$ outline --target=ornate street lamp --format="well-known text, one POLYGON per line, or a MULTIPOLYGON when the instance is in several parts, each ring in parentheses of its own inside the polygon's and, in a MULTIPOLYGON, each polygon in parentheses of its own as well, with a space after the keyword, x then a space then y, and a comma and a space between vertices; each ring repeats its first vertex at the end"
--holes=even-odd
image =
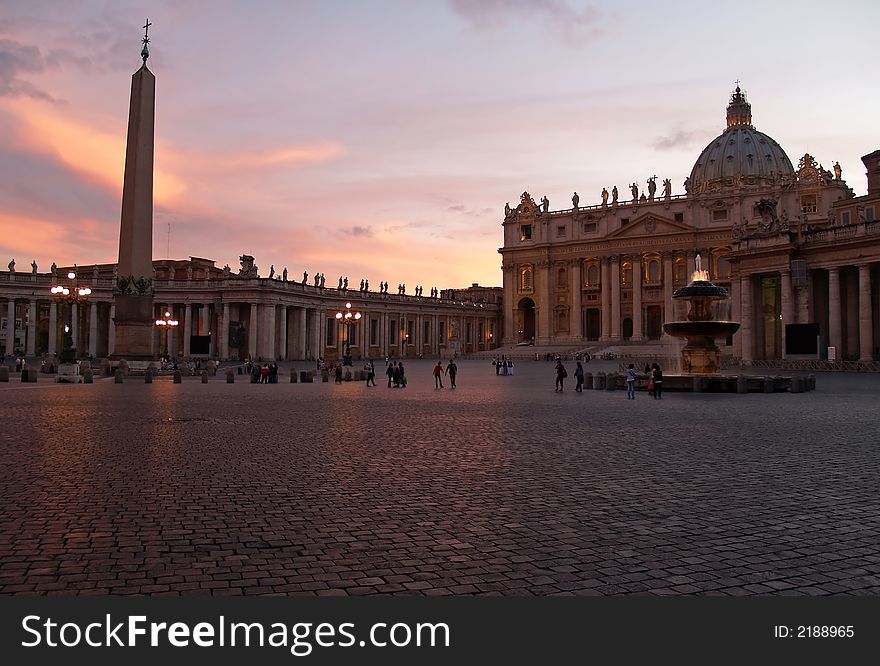
POLYGON ((80 302, 86 302, 93 291, 87 286, 79 286, 76 271, 72 270, 67 273, 67 282, 60 280, 49 289, 51 293, 59 303, 62 310, 62 320, 65 321, 64 328, 63 346, 59 358, 62 363, 72 363, 76 357, 73 335, 74 331, 73 312, 80 302), (66 304, 68 307, 69 312, 64 312, 66 304))
POLYGON ((362 316, 360 312, 352 312, 351 309, 352 306, 350 302, 346 302, 345 307, 345 311, 340 311, 336 313, 335 317, 345 328, 344 350, 343 361, 343 365, 352 366, 351 349, 350 351, 351 326, 355 323, 360 320, 362 316))
POLYGON ((169 356, 168 341, 168 335, 170 330, 171 330, 179 324, 178 320, 174 319, 169 311, 165 311, 163 317, 155 320, 155 323, 160 329, 165 331, 165 348, 166 356, 169 356))

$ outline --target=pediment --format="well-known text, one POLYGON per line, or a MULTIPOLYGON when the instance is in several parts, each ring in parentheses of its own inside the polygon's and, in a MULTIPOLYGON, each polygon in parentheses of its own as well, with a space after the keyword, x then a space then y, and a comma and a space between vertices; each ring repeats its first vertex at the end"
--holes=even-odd
POLYGON ((690 233, 697 231, 694 227, 681 222, 677 222, 651 213, 647 213, 635 218, 624 226, 607 235, 606 239, 636 238, 650 236, 690 233))

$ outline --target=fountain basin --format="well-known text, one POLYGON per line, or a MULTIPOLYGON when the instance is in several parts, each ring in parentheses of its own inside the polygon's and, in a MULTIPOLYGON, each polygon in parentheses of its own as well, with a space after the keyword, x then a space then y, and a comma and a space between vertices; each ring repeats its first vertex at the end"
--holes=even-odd
POLYGON ((670 335, 681 338, 687 338, 690 343, 690 338, 699 339, 708 338, 712 340, 719 338, 723 338, 733 334, 740 328, 740 323, 736 322, 716 321, 679 321, 677 322, 670 322, 663 324, 664 331, 670 335))

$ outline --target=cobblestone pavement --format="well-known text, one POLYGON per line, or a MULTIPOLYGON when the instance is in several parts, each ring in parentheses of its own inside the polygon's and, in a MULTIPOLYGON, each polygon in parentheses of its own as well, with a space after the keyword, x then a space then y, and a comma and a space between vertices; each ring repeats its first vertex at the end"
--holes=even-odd
POLYGON ((489 362, 462 361, 456 390, 434 390, 430 361, 408 363, 410 385, 404 389, 369 388, 362 383, 257 385, 188 379, 183 384, 99 381, 92 385, 0 384, 0 594, 361 595, 381 593, 433 595, 524 595, 709 594, 872 595, 880 593, 880 454, 877 375, 819 375, 816 393, 767 395, 669 394, 656 401, 642 394, 628 402, 623 391, 554 392, 552 362, 519 362, 513 377, 496 377, 489 362))

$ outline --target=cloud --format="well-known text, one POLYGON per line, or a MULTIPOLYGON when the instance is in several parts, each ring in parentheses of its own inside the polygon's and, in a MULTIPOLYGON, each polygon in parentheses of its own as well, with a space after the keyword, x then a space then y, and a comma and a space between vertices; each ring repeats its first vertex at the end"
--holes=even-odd
POLYGON ((678 129, 665 136, 656 137, 652 144, 655 149, 664 151, 668 150, 689 148, 701 145, 712 135, 712 131, 702 130, 693 130, 689 131, 678 129))
POLYGON ((21 77, 30 74, 39 74, 46 70, 47 64, 38 47, 26 45, 7 39, 0 39, 0 96, 15 97, 23 96, 53 102, 57 101, 51 96, 21 77))
POLYGON ((585 38, 599 36, 603 31, 597 24, 601 13, 593 7, 587 7, 582 10, 575 9, 565 0, 449 0, 449 4, 453 12, 478 29, 485 30, 499 29, 517 20, 531 21, 537 19, 543 20, 553 32, 560 34, 569 43, 583 43, 585 38))
POLYGON ((348 229, 344 229, 340 231, 345 234, 356 237, 371 237, 374 235, 371 227, 367 226, 360 226, 356 225, 348 229))

